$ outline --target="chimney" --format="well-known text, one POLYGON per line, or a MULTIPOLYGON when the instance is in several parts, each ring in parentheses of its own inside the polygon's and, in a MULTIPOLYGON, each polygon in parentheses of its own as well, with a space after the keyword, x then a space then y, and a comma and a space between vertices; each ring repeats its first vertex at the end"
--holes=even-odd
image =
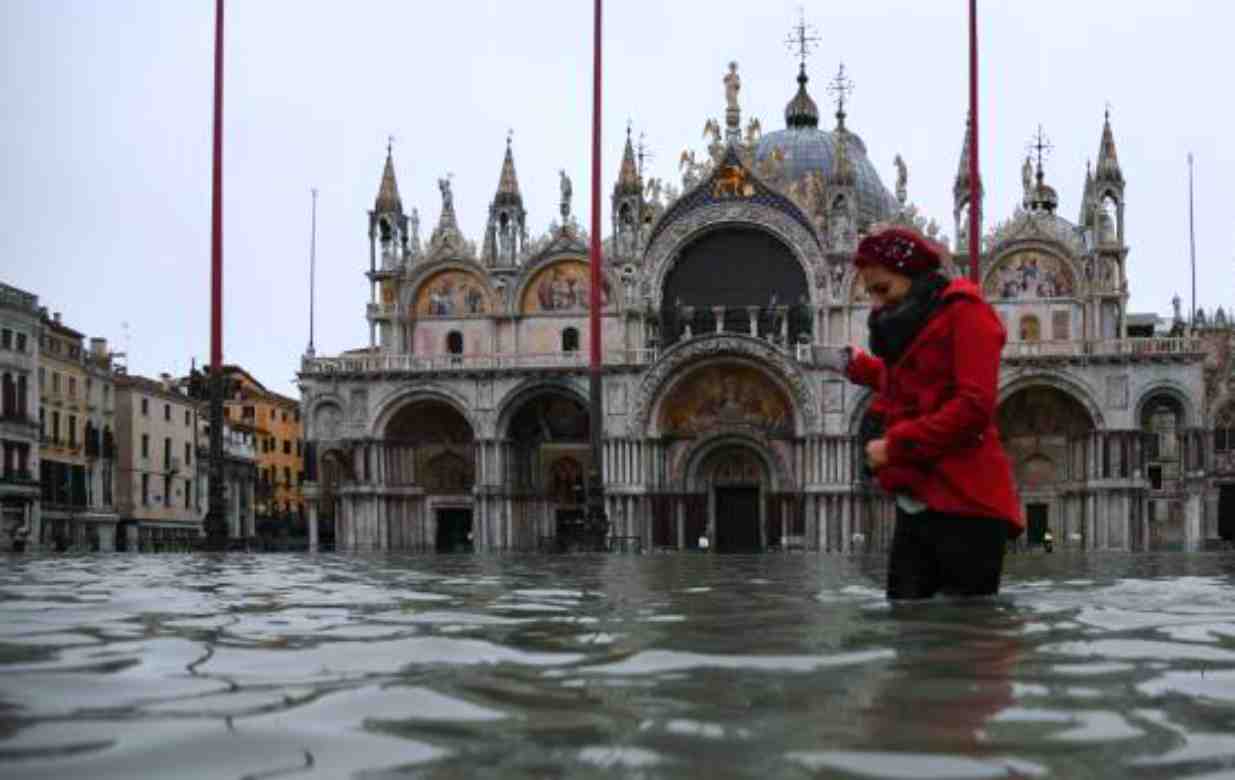
POLYGON ((90 338, 90 350, 93 355, 100 358, 106 358, 108 355, 108 349, 107 339, 99 337, 90 338))
POLYGON ((53 321, 57 324, 61 323, 61 312, 53 312, 53 321))
POLYGON ((159 374, 159 376, 162 387, 165 391, 171 390, 172 386, 172 376, 168 373, 164 372, 159 374))

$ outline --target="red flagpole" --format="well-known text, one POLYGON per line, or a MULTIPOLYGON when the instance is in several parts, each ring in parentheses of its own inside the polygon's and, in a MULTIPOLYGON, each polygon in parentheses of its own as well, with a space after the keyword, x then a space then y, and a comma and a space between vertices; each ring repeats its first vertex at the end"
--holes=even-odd
POLYGON ((981 186, 979 176, 979 144, 978 83, 977 12, 977 0, 970 0, 970 61, 969 65, 970 73, 969 87, 970 91, 970 148, 969 171, 970 186, 969 239, 969 262, 970 278, 975 284, 980 285, 980 271, 979 267, 981 246, 980 225, 981 195, 981 186))
POLYGON ((211 372, 221 371, 222 360, 222 145, 223 97, 223 39, 224 5, 223 0, 216 0, 216 25, 214 71, 213 171, 212 180, 211 313, 211 372))
POLYGON ((602 342, 600 321, 603 279, 602 266, 600 199, 602 97, 602 0, 594 0, 594 66, 591 177, 591 203, 589 325, 590 356, 589 409, 591 452, 587 505, 589 529, 593 544, 599 545, 603 541, 606 529, 603 494, 602 463, 603 410, 602 401, 602 342))
POLYGON ((225 514, 223 451, 224 403, 222 324, 223 271, 222 264, 222 133, 223 109, 223 42, 224 0, 216 0, 216 24, 214 70, 214 100, 212 194, 211 265, 211 351, 209 391, 209 459, 208 511, 203 524, 206 549, 220 551, 227 548, 228 526, 225 514))

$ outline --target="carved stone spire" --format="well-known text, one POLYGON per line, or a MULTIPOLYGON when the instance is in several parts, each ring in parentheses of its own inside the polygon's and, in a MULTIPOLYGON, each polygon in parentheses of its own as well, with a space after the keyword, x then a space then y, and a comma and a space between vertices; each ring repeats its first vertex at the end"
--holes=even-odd
POLYGON ((1110 112, 1109 107, 1105 113, 1105 119, 1095 173, 1095 181, 1101 183, 1110 183, 1123 186, 1124 180, 1117 156, 1116 148, 1110 121, 1110 112))
POLYGON ((506 148, 500 174, 495 203, 522 203, 512 152, 512 135, 508 132, 506 142, 506 148))
POLYGON ((631 129, 629 124, 627 128, 626 140, 617 183, 615 190, 615 195, 623 193, 640 193, 642 188, 631 135, 631 129))
POLYGON ((388 142, 387 154, 378 193, 375 200, 374 212, 385 213, 402 214, 402 206, 397 186, 392 157, 392 143, 388 142))
MULTIPOLYGON (((959 204, 968 201, 970 186, 971 140, 971 119, 967 117, 961 153, 956 177, 954 183, 954 201, 959 204)), ((979 179, 978 188, 979 196, 983 195, 983 187, 979 179)))

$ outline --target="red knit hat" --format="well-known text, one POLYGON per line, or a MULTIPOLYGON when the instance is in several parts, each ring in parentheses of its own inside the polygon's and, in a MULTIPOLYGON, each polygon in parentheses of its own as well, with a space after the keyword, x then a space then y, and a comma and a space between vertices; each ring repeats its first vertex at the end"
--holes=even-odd
POLYGON ((905 227, 894 226, 881 229, 868 235, 861 240, 856 250, 855 265, 859 268, 872 265, 880 265, 894 272, 908 276, 938 269, 942 263, 942 254, 938 246, 915 231, 905 227))

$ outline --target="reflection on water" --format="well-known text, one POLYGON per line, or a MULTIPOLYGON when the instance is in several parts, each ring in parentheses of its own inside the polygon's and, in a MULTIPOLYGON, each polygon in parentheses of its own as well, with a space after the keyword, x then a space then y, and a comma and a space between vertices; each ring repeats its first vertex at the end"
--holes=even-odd
POLYGON ((692 555, 540 557, 120 556, 7 559, 0 571, 0 775, 19 777, 323 777, 415 775, 420 777, 601 776, 815 776, 896 778, 1101 777, 1218 777, 1235 766, 1235 560, 1223 555, 1055 556, 1010 557, 1003 596, 991 601, 885 604, 882 593, 883 561, 806 555, 735 557, 692 555))

